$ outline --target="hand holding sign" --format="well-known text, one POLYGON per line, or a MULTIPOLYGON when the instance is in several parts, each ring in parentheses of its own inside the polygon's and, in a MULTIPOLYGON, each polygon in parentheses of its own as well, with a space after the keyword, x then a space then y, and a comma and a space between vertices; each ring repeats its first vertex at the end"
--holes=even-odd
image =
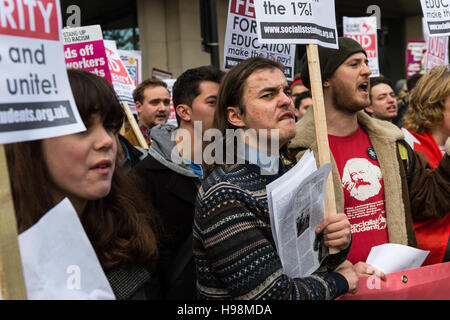
MULTIPOLYGON (((307 44, 307 52, 314 111, 314 116, 319 160, 320 167, 331 162, 330 151, 328 140, 325 110, 322 87, 322 82, 317 44, 330 48, 338 48, 338 44, 334 6, 333 0, 297 1, 292 1, 288 4, 281 0, 267 0, 255 3, 258 37, 261 42, 276 43, 288 43, 307 44)), ((336 208, 332 175, 327 179, 327 188, 325 206, 325 213, 326 217, 336 214, 336 208)), ((337 249, 331 248, 330 253, 338 253, 337 249)))

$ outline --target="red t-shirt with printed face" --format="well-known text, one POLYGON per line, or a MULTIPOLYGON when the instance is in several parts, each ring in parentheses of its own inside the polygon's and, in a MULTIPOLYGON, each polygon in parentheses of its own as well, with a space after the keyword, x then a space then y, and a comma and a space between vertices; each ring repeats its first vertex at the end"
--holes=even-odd
POLYGON ((359 126, 356 132, 348 136, 343 137, 328 135, 329 142, 331 150, 336 162, 341 178, 345 201, 344 210, 351 224, 351 231, 353 240, 349 255, 347 259, 354 264, 360 261, 365 262, 372 247, 388 242, 388 236, 386 219, 384 189, 382 176, 378 161, 372 145, 366 132, 359 126))

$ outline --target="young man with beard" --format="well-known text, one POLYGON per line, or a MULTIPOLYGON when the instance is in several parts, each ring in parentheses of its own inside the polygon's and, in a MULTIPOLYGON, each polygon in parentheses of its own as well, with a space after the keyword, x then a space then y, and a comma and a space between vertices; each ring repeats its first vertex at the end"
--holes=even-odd
MULTIPOLYGON (((139 116, 139 126, 144 137, 149 146, 151 142, 150 134, 152 129, 155 125, 166 123, 169 117, 170 109, 170 95, 165 82, 154 77, 153 79, 147 79, 140 83, 133 92, 133 98, 136 104, 136 109, 139 116)), ((139 142, 132 129, 129 129, 124 136, 133 146, 140 146, 139 142)))
POLYGON ((152 141, 148 156, 137 164, 133 171, 142 182, 142 189, 148 196, 148 201, 159 212, 166 237, 160 241, 160 260, 158 267, 164 298, 172 300, 196 299, 196 287, 195 267, 192 250, 192 230, 195 198, 203 176, 203 170, 202 163, 195 163, 195 152, 202 152, 203 144, 202 133, 194 133, 195 125, 200 127, 204 131, 211 128, 214 114, 219 86, 223 73, 215 67, 209 66, 204 66, 187 70, 177 78, 173 88, 173 101, 176 109, 179 128, 169 124, 162 124, 154 127, 151 133, 152 141))
POLYGON ((370 92, 369 96, 370 100, 370 105, 364 109, 373 116, 373 118, 392 122, 395 117, 397 116, 398 108, 396 97, 393 88, 392 82, 388 79, 384 77, 374 77, 370 79, 370 92))
POLYGON ((351 240, 349 223, 344 213, 324 220, 316 231, 323 236, 325 245, 343 250, 338 254, 327 256, 323 262, 320 270, 305 278, 291 278, 283 274, 282 265, 276 250, 271 230, 266 191, 266 186, 286 172, 278 154, 279 148, 288 143, 295 133, 295 124, 289 87, 283 72, 284 66, 270 60, 256 57, 245 60, 230 70, 225 76, 220 87, 213 127, 218 129, 224 139, 220 141, 224 152, 223 159, 217 159, 215 167, 202 184, 197 197, 194 225, 194 252, 197 269, 198 293, 200 299, 270 299, 298 300, 307 299, 333 299, 346 292, 355 292, 357 288, 357 277, 352 268, 344 268, 337 272, 332 271, 347 257, 351 240), (237 156, 241 161, 231 161, 229 154, 240 149, 246 150, 237 156), (227 135, 231 131, 236 132, 238 139, 230 141, 227 135), (271 167, 264 164, 263 158, 270 159, 271 167), (272 155, 267 153, 278 146, 272 155), (260 142, 267 137, 267 144, 260 142))
MULTIPOLYGON (((450 139, 446 144, 446 152, 436 170, 431 170, 426 160, 422 155, 415 152, 405 143, 402 131, 390 122, 374 120, 362 110, 369 105, 369 77, 371 73, 365 52, 358 42, 350 38, 339 38, 339 50, 319 47, 319 55, 329 143, 332 155, 333 169, 332 169, 337 211, 346 213, 351 223, 353 241, 348 260, 355 265, 355 271, 360 275, 368 274, 367 270, 373 269, 364 263, 372 247, 385 243, 396 243, 416 247, 417 244, 412 221, 439 216, 450 209, 450 139), (360 178, 364 170, 364 175, 370 172, 372 178, 360 178)), ((289 154, 299 160, 307 149, 312 149, 317 156, 317 145, 314 126, 314 110, 309 110, 301 122, 297 123, 296 136, 288 146, 289 154)), ((302 79, 306 86, 310 86, 306 55, 302 60, 302 79)))

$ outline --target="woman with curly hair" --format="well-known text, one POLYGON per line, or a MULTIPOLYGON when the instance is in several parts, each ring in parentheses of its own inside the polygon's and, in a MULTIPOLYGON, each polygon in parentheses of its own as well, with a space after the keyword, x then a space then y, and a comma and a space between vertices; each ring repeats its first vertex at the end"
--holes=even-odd
MULTIPOLYGON (((432 168, 436 168, 445 152, 445 143, 450 134, 450 66, 436 66, 428 72, 420 79, 410 95, 410 101, 408 110, 403 120, 404 132, 413 149, 422 153, 427 159, 432 168)), ((450 214, 442 218, 432 218, 422 221, 415 222, 415 230, 419 248, 431 251, 424 264, 432 264, 441 262, 450 261, 450 248, 449 244, 450 228, 450 214)))
POLYGON ((116 134, 122 125, 124 113, 113 89, 106 80, 88 72, 77 70, 68 70, 69 80, 78 110, 87 130, 83 132, 35 141, 11 144, 5 146, 19 233, 25 231, 37 222, 42 216, 66 197, 71 201, 77 213, 117 299, 144 299, 157 298, 159 289, 157 279, 152 272, 158 253, 153 220, 153 212, 149 211, 147 203, 143 202, 130 177, 125 175, 116 160, 117 154, 117 143, 116 134))

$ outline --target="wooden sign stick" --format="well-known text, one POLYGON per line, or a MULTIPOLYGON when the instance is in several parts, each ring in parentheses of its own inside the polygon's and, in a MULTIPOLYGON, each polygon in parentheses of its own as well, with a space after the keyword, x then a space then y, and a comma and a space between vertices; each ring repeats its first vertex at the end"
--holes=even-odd
POLYGON ((2 298, 6 300, 27 300, 25 283, 22 268, 22 262, 19 249, 17 225, 15 215, 13 200, 10 187, 10 182, 4 146, 0 144, 0 285, 2 298))
POLYGON ((138 124, 131 111, 127 103, 124 103, 123 106, 124 109, 128 120, 130 122, 131 128, 133 131, 138 140, 138 141, 142 148, 148 149, 149 147, 140 129, 138 124))
MULTIPOLYGON (((309 71, 313 102, 314 117, 318 149, 319 165, 320 167, 331 162, 330 151, 328 140, 327 128, 323 93, 321 73, 320 68, 320 63, 318 51, 318 47, 315 43, 306 45, 307 49, 308 67, 309 71)), ((335 200, 335 196, 332 175, 331 171, 327 181, 325 205, 325 217, 331 216, 337 213, 335 200)), ((340 251, 334 248, 329 249, 330 254, 335 254, 340 251)))

